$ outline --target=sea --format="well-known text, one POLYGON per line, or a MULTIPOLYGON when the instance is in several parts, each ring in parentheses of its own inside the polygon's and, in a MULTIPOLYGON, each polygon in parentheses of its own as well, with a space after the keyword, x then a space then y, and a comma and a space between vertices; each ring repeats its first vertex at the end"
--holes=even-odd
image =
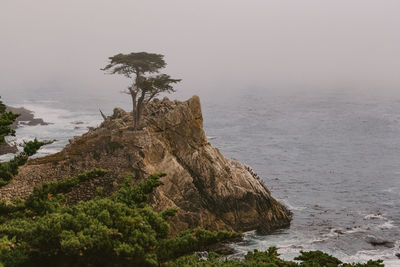
MULTIPOLYGON (((264 250, 275 245, 283 258, 292 260, 300 251, 321 250, 333 255, 346 262, 365 262, 369 259, 383 259, 385 266, 400 266, 400 260, 396 255, 400 249, 400 94, 382 93, 378 90, 367 92, 360 89, 337 89, 283 90, 272 88, 247 88, 233 92, 228 92, 216 96, 212 93, 200 93, 206 134, 212 144, 220 149, 225 156, 246 163, 262 178, 274 197, 293 211, 293 219, 289 228, 279 230, 269 235, 262 236, 253 231, 245 233, 244 242, 230 244, 238 252, 231 257, 242 257, 247 251, 264 250)), ((36 117, 42 118, 51 124, 44 126, 23 126, 17 129, 17 136, 8 140, 17 143, 36 138, 56 141, 40 150, 36 158, 60 151, 72 137, 85 133, 89 127, 96 127, 102 120, 98 109, 109 115, 114 107, 130 108, 129 97, 115 92, 103 95, 93 92, 65 93, 55 90, 37 90, 33 92, 9 92, 1 97, 11 106, 22 106, 33 111, 36 117)), ((6 160, 13 155, 4 155, 0 160, 6 160)))

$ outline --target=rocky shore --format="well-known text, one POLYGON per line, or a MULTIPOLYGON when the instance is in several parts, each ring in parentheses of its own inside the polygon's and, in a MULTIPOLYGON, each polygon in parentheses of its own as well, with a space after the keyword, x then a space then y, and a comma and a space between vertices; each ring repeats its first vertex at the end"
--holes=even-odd
POLYGON ((164 210, 168 208, 176 208, 179 213, 169 221, 173 234, 189 228, 201 227, 213 230, 223 229, 240 231, 257 230, 263 233, 267 233, 279 228, 288 226, 291 219, 291 212, 272 197, 267 187, 251 169, 240 162, 228 159, 209 143, 203 129, 203 121, 199 97, 195 96, 185 102, 171 101, 166 98, 162 100, 155 100, 148 104, 145 108, 141 130, 132 130, 132 114, 116 108, 113 115, 106 118, 98 128, 91 129, 84 135, 73 139, 61 152, 41 158, 30 160, 27 165, 20 168, 19 173, 9 184, 0 189, 0 198, 9 200, 15 197, 26 198, 35 187, 46 181, 58 180, 90 169, 99 167, 110 170, 109 174, 99 179, 83 183, 71 192, 68 197, 68 203, 94 198, 97 187, 102 187, 105 193, 109 194, 115 191, 128 172, 134 174, 137 182, 145 179, 149 174, 163 172, 168 175, 162 179, 164 184, 158 188, 152 196, 151 203, 155 210, 164 210))
MULTIPOLYGON (((20 115, 16 120, 11 126, 12 129, 15 129, 22 125, 34 126, 37 125, 48 125, 48 123, 44 122, 44 120, 40 118, 35 118, 34 114, 33 112, 22 107, 11 107, 7 106, 7 112, 12 112, 20 115)), ((0 155, 2 155, 10 153, 17 153, 18 149, 16 145, 10 144, 2 144, 4 145, 0 145, 0 155)))
POLYGON ((8 112, 12 112, 20 115, 11 127, 11 128, 16 129, 18 126, 23 125, 33 126, 38 125, 46 125, 50 124, 46 122, 43 119, 39 118, 35 118, 34 113, 35 112, 26 109, 22 107, 12 107, 8 106, 7 109, 8 112))

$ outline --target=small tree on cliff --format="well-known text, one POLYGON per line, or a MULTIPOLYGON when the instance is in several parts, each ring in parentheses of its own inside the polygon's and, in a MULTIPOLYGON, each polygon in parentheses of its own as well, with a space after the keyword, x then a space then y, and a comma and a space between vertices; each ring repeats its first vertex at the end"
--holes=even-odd
POLYGON ((157 54, 144 52, 137 52, 139 53, 119 54, 109 57, 109 64, 100 70, 107 71, 111 74, 121 74, 128 78, 132 79, 132 84, 128 88, 127 93, 132 97, 133 113, 133 119, 134 129, 138 128, 144 105, 154 98, 156 96, 163 92, 170 93, 175 91, 172 85, 182 80, 178 79, 172 79, 168 74, 159 74, 160 69, 165 68, 166 64, 161 54, 157 54), (149 74, 157 74, 152 76, 149 74))
POLYGON ((15 114, 11 112, 7 112, 6 109, 6 104, 5 106, 1 100, 0 101, 0 145, 1 145, 5 143, 5 137, 11 135, 11 136, 15 136, 15 131, 12 129, 10 127, 19 115, 20 114, 15 114))

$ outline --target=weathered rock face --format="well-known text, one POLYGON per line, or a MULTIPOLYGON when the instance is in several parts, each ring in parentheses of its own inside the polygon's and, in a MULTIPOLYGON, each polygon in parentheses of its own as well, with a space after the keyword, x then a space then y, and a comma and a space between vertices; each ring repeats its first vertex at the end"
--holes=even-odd
POLYGON ((196 95, 185 102, 162 100, 155 100, 147 105, 143 118, 143 129, 137 131, 131 130, 132 116, 120 109, 115 109, 113 116, 107 118, 99 128, 92 129, 81 137, 75 137, 63 151, 43 158, 32 160, 20 169, 19 175, 8 185, 0 189, 0 197, 9 199, 16 196, 24 198, 33 190, 33 186, 39 185, 43 182, 77 174, 88 169, 99 167, 111 170, 111 172, 101 179, 83 183, 70 194, 69 201, 74 202, 81 199, 85 200, 94 197, 97 186, 103 186, 105 192, 112 193, 127 173, 133 173, 139 181, 151 173, 164 172, 168 175, 162 179, 164 185, 160 186, 152 196, 151 203, 156 210, 162 210, 173 207, 179 210, 177 215, 171 219, 172 232, 199 226, 210 229, 222 229, 246 231, 256 229, 265 233, 280 227, 288 226, 290 222, 290 212, 273 198, 267 188, 244 164, 225 158, 218 149, 211 146, 204 133, 200 100, 196 95))

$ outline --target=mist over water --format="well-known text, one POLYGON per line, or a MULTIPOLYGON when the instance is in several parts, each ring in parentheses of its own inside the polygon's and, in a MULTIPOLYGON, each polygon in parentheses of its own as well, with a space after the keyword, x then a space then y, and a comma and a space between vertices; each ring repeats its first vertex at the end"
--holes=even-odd
POLYGON ((301 1, 123 1, 88 0, 84 1, 19 1, 3 0, 0 12, 0 95, 8 104, 27 107, 52 124, 47 126, 23 127, 17 130, 17 142, 28 138, 57 139, 55 143, 40 150, 39 157, 61 150, 73 136, 82 134, 90 127, 101 123, 99 109, 110 115, 114 106, 130 110, 130 97, 120 93, 129 83, 125 78, 103 74, 100 70, 107 62, 107 57, 121 52, 146 51, 164 54, 168 66, 165 72, 183 80, 173 98, 186 99, 195 93, 201 97, 206 133, 212 143, 227 156, 247 163, 262 177, 274 196, 291 209, 294 214, 291 228, 263 237, 248 232, 246 243, 234 245, 240 253, 256 248, 261 250, 275 244, 284 257, 291 258, 300 250, 319 249, 329 252, 344 260, 357 261, 372 258, 383 258, 388 267, 399 265, 395 255, 400 252, 400 163, 400 74, 399 1, 344 0, 328 1, 307 0, 301 1), (372 237, 390 241, 390 246, 373 246, 366 241, 372 237))
POLYGON ((313 0, 291 1, 283 0, 256 1, 219 0, 192 1, 176 0, 165 1, 85 0, 56 1, 48 0, 2 0, 0 12, 0 93, 5 96, 16 92, 32 94, 40 93, 45 89, 104 97, 126 87, 128 83, 124 79, 103 74, 100 70, 107 62, 108 57, 121 52, 145 51, 165 54, 168 65, 166 70, 171 76, 184 79, 179 86, 181 96, 185 98, 193 94, 223 96, 242 90, 258 87, 279 90, 295 90, 312 88, 318 91, 337 89, 366 89, 385 90, 397 94, 400 83, 398 72, 400 65, 400 37, 398 33, 400 1, 394 0, 381 1, 371 0, 346 0, 324 1, 313 0))

